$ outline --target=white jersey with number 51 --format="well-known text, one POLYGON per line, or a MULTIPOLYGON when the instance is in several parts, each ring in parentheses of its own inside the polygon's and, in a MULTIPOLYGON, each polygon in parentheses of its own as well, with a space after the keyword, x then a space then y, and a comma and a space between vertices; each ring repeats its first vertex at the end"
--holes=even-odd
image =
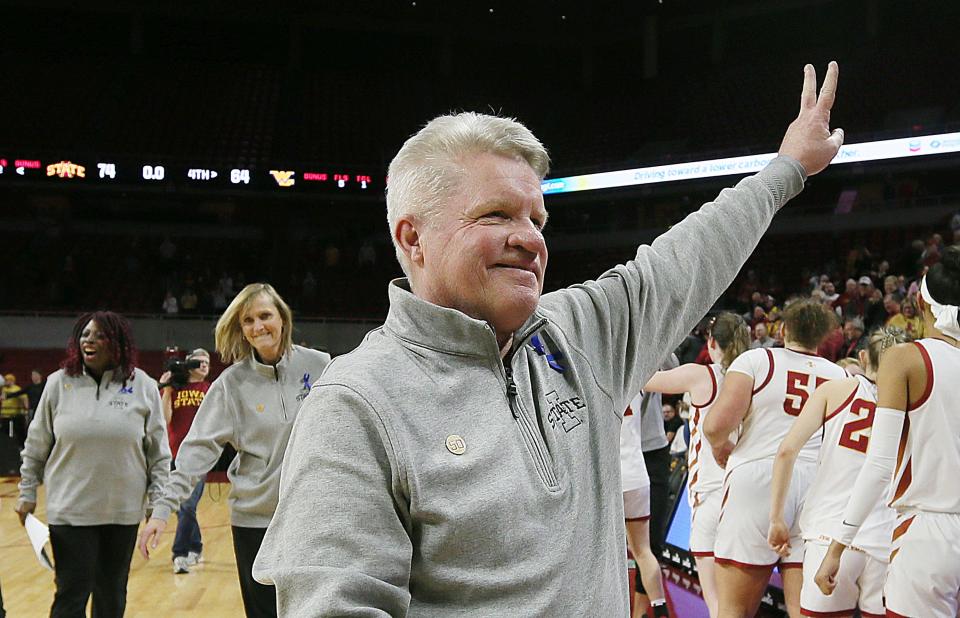
MULTIPOLYGON (((819 385, 829 380, 847 377, 846 372, 836 364, 816 355, 780 348, 759 348, 742 353, 731 365, 726 373, 737 372, 750 376, 754 382, 751 405, 742 422, 739 439, 728 460, 727 472, 747 462, 766 459, 773 460, 782 441, 789 431, 806 402, 819 385)), ((798 459, 812 463, 817 461, 822 432, 818 430, 801 450, 798 459)))

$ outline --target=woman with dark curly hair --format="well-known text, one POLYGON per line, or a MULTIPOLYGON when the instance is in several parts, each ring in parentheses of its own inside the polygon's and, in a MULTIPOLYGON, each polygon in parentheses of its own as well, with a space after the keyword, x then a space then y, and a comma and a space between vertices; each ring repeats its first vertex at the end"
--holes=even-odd
POLYGON ((145 503, 152 509, 169 474, 170 458, 157 382, 135 366, 137 356, 127 319, 108 310, 83 314, 74 325, 61 369, 51 375, 38 405, 22 455, 20 495, 16 509, 22 521, 36 508, 38 485, 45 483, 48 521, 55 565, 56 590, 51 611, 51 617, 84 616, 88 599, 93 596, 93 617, 122 617, 125 608, 127 579, 140 519, 145 517, 145 503))

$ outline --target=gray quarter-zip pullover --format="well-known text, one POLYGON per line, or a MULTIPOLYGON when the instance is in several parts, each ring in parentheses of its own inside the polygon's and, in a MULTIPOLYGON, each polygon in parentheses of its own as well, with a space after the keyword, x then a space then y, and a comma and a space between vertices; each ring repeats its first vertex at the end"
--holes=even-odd
POLYGON ((228 500, 231 508, 231 524, 241 527, 266 527, 274 513, 278 499, 280 468, 293 422, 313 383, 331 360, 328 354, 295 345, 275 366, 260 363, 252 356, 229 367, 212 383, 178 452, 176 465, 153 517, 166 520, 190 494, 198 481, 216 464, 226 444, 231 444, 238 453, 226 472, 232 485, 228 500))
POLYGON ((113 524, 136 525, 144 516, 146 506, 154 507, 169 474, 170 454, 157 382, 138 368, 124 385, 111 370, 104 373, 99 383, 87 374, 68 376, 62 368, 49 377, 38 405, 22 454, 20 501, 37 502, 36 488, 42 481, 46 486, 46 511, 49 524, 81 526, 113 524))
POLYGON ((294 428, 283 466, 280 502, 253 568, 260 582, 275 584, 281 616, 549 616, 610 617, 628 615, 628 592, 618 446, 622 414, 631 398, 729 285, 780 207, 801 190, 805 176, 797 162, 779 157, 758 174, 744 179, 635 254, 636 258, 601 275, 599 279, 544 295, 532 316, 515 334, 506 365, 501 360, 494 332, 489 324, 415 297, 403 279, 389 285, 390 311, 383 327, 371 332, 356 350, 335 360, 315 385, 294 428))

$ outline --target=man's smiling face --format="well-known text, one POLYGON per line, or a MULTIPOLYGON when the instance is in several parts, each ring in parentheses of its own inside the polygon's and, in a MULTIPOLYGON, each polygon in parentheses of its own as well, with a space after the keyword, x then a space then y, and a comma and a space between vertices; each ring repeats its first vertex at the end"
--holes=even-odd
POLYGON ((539 177, 524 160, 488 153, 469 155, 460 162, 465 172, 444 210, 419 225, 420 257, 414 291, 424 299, 441 306, 457 309, 470 316, 490 323, 500 339, 507 337, 522 325, 533 312, 539 300, 548 256, 542 230, 547 218, 539 177))

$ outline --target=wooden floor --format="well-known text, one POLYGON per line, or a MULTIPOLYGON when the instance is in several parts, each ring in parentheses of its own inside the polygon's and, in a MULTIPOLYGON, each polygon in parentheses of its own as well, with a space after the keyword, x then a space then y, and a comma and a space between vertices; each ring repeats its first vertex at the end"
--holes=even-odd
MULTIPOLYGON (((177 517, 172 517, 158 547, 148 562, 135 551, 128 585, 127 618, 148 618, 174 616, 190 616, 208 618, 244 616, 235 564, 226 499, 229 489, 228 484, 208 484, 199 505, 198 514, 204 542, 203 561, 188 574, 174 575, 172 571, 171 550, 177 517)), ((48 615, 54 592, 53 574, 40 566, 14 511, 18 479, 0 478, 0 586, 9 618, 38 618, 48 615)), ((42 486, 36 516, 45 521, 42 486)))

